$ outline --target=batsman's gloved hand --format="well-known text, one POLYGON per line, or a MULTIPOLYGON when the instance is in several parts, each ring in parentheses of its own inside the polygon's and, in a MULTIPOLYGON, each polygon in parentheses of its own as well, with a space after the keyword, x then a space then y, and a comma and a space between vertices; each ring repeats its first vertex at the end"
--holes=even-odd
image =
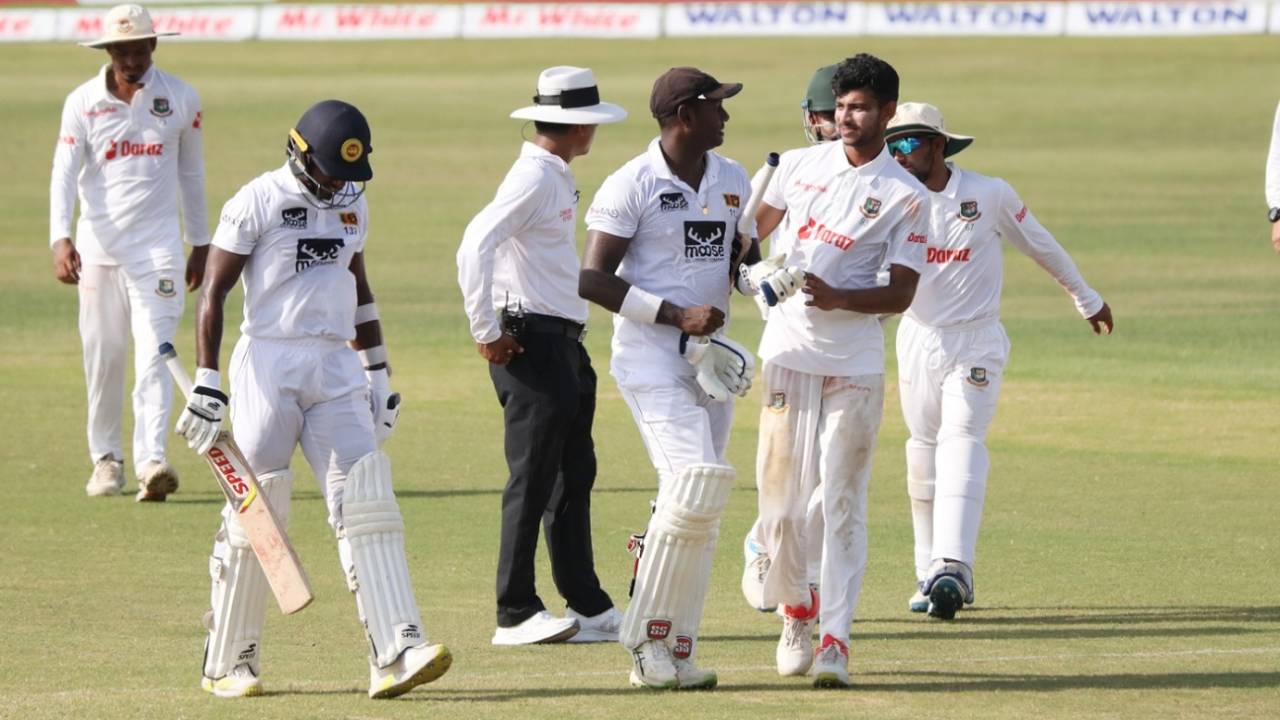
POLYGON ((793 266, 783 267, 786 255, 778 254, 750 266, 740 266, 740 276, 746 286, 745 294, 760 295, 767 306, 772 307, 794 295, 804 283, 804 273, 799 267, 793 266))
POLYGON ((382 446, 391 436, 398 418, 401 404, 401 397, 399 393, 391 391, 389 385, 389 374, 386 368, 366 371, 370 392, 370 401, 376 440, 378 445, 382 446))
POLYGON ((228 396, 219 390, 219 375, 217 371, 204 368, 197 368, 195 382, 187 399, 187 406, 182 413, 176 425, 176 432, 185 438, 189 447, 202 455, 208 452, 214 444, 220 431, 228 402, 228 396))
POLYGON ((731 395, 744 396, 750 388, 755 366, 752 354, 736 342, 722 337, 695 337, 682 332, 679 348, 681 355, 697 369, 696 379, 700 387, 715 401, 728 401, 731 395))

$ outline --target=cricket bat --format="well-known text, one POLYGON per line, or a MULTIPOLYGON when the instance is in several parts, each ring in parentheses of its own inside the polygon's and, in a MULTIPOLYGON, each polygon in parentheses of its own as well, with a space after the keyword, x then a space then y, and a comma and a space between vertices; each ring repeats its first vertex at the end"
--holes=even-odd
MULTIPOLYGON (((256 477, 229 432, 220 432, 213 446, 204 456, 236 517, 248 538, 281 611, 285 614, 292 614, 306 607, 314 599, 311 586, 298 556, 260 487, 256 477)), ((159 352, 184 397, 190 394, 192 382, 179 360, 171 343, 162 343, 159 352)))
POLYGON ((763 195, 779 162, 779 153, 771 152, 766 155, 765 163, 751 180, 751 195, 746 206, 742 211, 738 219, 737 231, 745 237, 750 235, 755 216, 763 199, 763 195))

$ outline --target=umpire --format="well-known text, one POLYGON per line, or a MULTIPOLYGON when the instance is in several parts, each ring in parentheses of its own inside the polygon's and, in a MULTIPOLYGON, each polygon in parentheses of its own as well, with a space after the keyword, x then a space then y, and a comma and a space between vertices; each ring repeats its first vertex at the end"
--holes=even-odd
POLYGON ((591 431, 595 408, 596 376, 582 342, 588 306, 578 295, 579 262, 574 234, 579 194, 568 163, 589 152, 598 125, 625 120, 626 111, 615 105, 602 102, 591 70, 560 65, 541 72, 533 105, 513 112, 510 117, 532 121, 535 129, 492 200, 469 224, 457 254, 458 278, 478 353, 489 362, 490 375, 504 412, 505 452, 510 476, 503 494, 501 534, 497 573, 497 625, 493 645, 616 641, 622 617, 601 587, 593 565, 590 519, 590 495, 597 468, 591 431), (568 604, 565 618, 549 614, 536 591, 534 565, 539 520, 543 523, 555 585, 568 604))

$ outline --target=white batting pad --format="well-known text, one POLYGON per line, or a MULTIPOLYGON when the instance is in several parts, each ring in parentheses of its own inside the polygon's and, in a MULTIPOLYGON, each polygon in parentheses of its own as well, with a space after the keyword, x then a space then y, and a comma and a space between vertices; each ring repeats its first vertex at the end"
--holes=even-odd
POLYGON ((634 594, 625 616, 620 633, 620 643, 630 651, 648 640, 668 640, 676 657, 689 657, 692 653, 709 579, 710 560, 713 554, 721 516, 734 482, 735 472, 731 467, 711 464, 694 464, 686 467, 661 487, 654 515, 651 519, 637 573, 634 594))
POLYGON ((343 493, 341 525, 339 531, 339 552, 351 591, 356 595, 357 608, 371 645, 370 660, 379 668, 388 667, 406 648, 423 645, 426 641, 419 612, 410 584, 404 547, 404 523, 392 489, 390 462, 385 452, 377 451, 365 456, 354 464, 348 474, 343 493))
MULTIPOLYGON (((225 676, 237 665, 247 662, 256 676, 260 673, 259 658, 260 642, 270 588, 248 539, 230 507, 224 507, 222 525, 216 535, 213 552, 210 558, 211 592, 211 612, 206 616, 207 636, 203 671, 206 678, 217 680, 225 676)), ((293 475, 287 470, 261 474, 258 479, 261 490, 283 527, 287 528, 293 475)))

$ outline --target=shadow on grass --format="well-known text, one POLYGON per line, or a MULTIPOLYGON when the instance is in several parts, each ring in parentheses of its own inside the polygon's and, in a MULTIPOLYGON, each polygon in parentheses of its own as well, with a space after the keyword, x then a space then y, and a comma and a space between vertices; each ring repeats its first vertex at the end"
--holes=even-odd
MULTIPOLYGON (((1230 627, 1194 627, 1138 628, 1122 625, 1100 628, 1064 628, 1060 629, 1024 628, 965 630, 963 621, 947 624, 922 622, 918 631, 887 632, 865 632, 855 627, 852 636, 854 642, 877 640, 918 641, 936 642, 942 640, 968 641, 985 640, 1009 640, 1052 639, 1073 640, 1119 638, 1239 636, 1270 632, 1265 629, 1230 627)), ((771 633, 756 635, 711 635, 700 637, 704 641, 737 641, 778 643, 777 631, 771 633)))
MULTIPOLYGON (((1186 622, 1280 622, 1280 605, 1264 606, 1239 606, 1210 605, 1206 606, 1101 606, 1089 607, 981 606, 963 609, 957 622, 965 624, 992 625, 1088 625, 1112 623, 1132 624, 1186 622)), ((866 618, 867 623, 917 624, 923 620, 919 615, 914 617, 866 618)))
MULTIPOLYGON (((855 674, 850 692, 923 693, 984 692, 1002 691, 1047 693, 1080 690, 1187 690, 1280 688, 1280 672, 1198 673, 1128 673, 1061 675, 1035 675, 905 671, 888 674, 882 673, 855 674)), ((544 699, 555 700, 571 697, 613 697, 662 698, 666 693, 639 690, 621 685, 617 687, 548 687, 497 689, 451 689, 441 688, 419 689, 397 699, 403 702, 442 703, 471 703, 524 701, 544 699)), ((813 693, 808 681, 793 682, 781 679, 777 682, 740 684, 726 683, 709 692, 681 693, 682 697, 704 695, 711 697, 717 695, 747 693, 782 694, 813 693)), ((314 696, 365 695, 363 688, 338 690, 287 690, 265 693, 269 696, 314 696)))

